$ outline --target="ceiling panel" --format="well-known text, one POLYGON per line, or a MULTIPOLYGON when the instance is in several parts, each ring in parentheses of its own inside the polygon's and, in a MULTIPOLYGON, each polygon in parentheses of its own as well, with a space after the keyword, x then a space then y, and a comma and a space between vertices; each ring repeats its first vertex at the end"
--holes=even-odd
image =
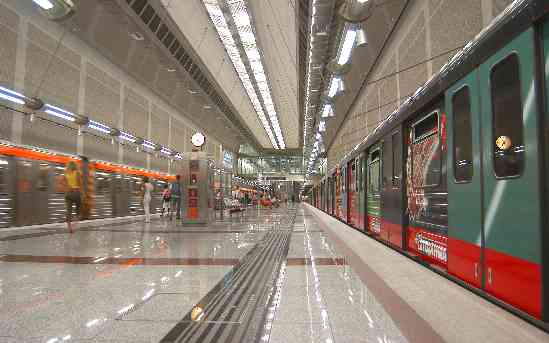
POLYGON ((300 147, 300 126, 298 102, 298 93, 297 78, 298 74, 297 57, 297 48, 296 39, 297 35, 294 2, 286 0, 266 0, 262 1, 249 1, 254 20, 255 30, 263 56, 265 66, 270 83, 272 93, 287 148, 294 149, 300 147))
POLYGON ((242 101, 242 99, 248 100, 248 98, 235 70, 229 59, 223 46, 219 39, 214 26, 211 22, 201 0, 187 0, 183 1, 167 0, 160 0, 170 15, 203 63, 214 77, 221 88, 230 100, 237 111, 242 120, 250 129, 263 148, 271 148, 272 146, 261 123, 252 107, 250 101, 242 101), (191 16, 187 15, 190 13, 194 14, 191 16))

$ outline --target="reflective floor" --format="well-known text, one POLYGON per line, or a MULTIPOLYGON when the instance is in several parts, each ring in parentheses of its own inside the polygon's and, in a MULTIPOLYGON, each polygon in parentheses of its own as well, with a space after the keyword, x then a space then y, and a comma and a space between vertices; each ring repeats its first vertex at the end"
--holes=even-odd
POLYGON ((161 219, 148 224, 140 222, 91 228, 82 227, 74 234, 47 230, 40 235, 19 233, 0 238, 0 342, 305 342, 373 342, 380 343, 445 341, 437 332, 374 274, 359 273, 318 224, 318 218, 303 206, 268 210, 248 209, 244 215, 218 221, 207 227, 183 227, 161 219), (401 331, 407 326, 415 330, 401 331))

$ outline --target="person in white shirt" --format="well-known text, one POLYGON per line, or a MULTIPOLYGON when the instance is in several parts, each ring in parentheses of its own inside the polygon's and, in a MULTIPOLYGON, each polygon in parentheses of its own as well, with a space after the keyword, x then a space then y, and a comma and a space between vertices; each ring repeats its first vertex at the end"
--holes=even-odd
POLYGON ((145 214, 145 221, 146 223, 150 223, 150 204, 152 196, 153 186, 150 182, 148 177, 144 177, 142 187, 143 203, 145 214))

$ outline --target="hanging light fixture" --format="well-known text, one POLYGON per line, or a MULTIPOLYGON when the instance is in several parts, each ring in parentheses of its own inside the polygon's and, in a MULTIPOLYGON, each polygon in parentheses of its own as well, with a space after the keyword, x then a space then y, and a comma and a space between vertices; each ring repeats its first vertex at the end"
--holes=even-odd
POLYGON ((325 103, 323 108, 321 117, 323 118, 327 118, 334 117, 334 112, 333 105, 330 103, 325 103))
POLYGON ((72 0, 32 0, 48 18, 55 21, 60 21, 66 19, 74 14, 75 5, 72 0))
POLYGON ((341 7, 338 13, 344 20, 349 22, 356 23, 364 21, 372 15, 372 11, 374 4, 374 0, 347 0, 341 7))
POLYGON ((363 25, 361 24, 359 28, 357 29, 356 42, 356 47, 365 47, 368 45, 368 41, 367 37, 366 32, 363 25))

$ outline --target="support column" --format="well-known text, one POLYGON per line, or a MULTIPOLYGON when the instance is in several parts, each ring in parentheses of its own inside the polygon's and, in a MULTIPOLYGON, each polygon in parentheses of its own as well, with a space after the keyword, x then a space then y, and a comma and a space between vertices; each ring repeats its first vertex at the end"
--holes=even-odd
MULTIPOLYGON (((81 59, 80 77, 78 98, 77 113, 82 116, 85 112, 86 81, 87 75, 87 61, 83 56, 81 59)), ((82 155, 84 152, 84 134, 80 135, 77 135, 77 155, 82 155)))
MULTIPOLYGON (((172 117, 171 113, 168 117, 168 144, 167 144, 169 148, 174 150, 176 151, 180 151, 175 147, 173 146, 172 141, 172 117)), ((173 165, 173 161, 171 157, 169 160, 168 169, 168 174, 171 174, 172 172, 173 165)))
MULTIPOLYGON (((152 101, 147 101, 148 107, 148 115, 147 134, 147 139, 150 140, 151 140, 151 133, 152 131, 151 126, 152 118, 151 120, 152 112, 152 101)), ((151 156, 150 154, 146 154, 146 168, 150 170, 151 168, 151 156)))
MULTIPOLYGON (((124 125, 124 107, 126 94, 126 90, 125 85, 121 82, 120 89, 120 101, 119 108, 120 110, 118 124, 118 129, 123 129, 124 125)), ((118 161, 119 163, 123 163, 124 157, 124 152, 122 144, 119 144, 118 147, 119 147, 118 156, 118 161)))

